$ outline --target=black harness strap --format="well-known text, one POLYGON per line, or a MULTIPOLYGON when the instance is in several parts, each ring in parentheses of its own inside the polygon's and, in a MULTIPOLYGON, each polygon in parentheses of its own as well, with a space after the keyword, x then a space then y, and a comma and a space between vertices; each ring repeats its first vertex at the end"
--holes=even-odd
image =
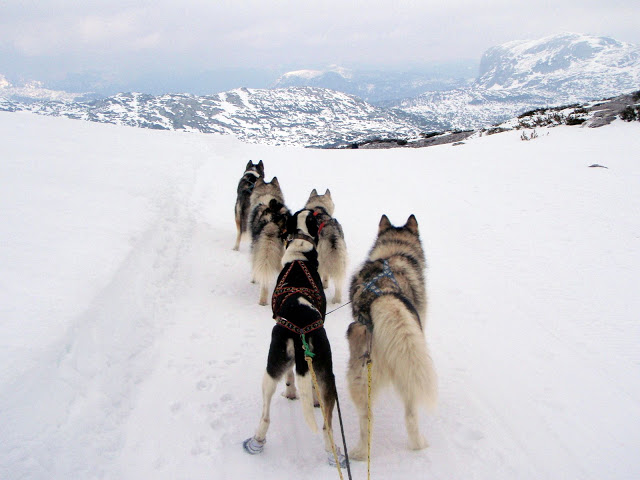
POLYGON ((300 328, 285 318, 278 315, 274 317, 276 323, 297 334, 302 335, 307 334, 312 331, 316 330, 323 327, 324 321, 322 318, 303 328, 300 328))

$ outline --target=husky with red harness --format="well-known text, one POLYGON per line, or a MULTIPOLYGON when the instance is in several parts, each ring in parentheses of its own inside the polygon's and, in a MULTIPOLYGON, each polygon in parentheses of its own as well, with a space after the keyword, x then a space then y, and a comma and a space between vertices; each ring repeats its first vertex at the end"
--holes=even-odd
MULTIPOLYGON (((262 414, 255 435, 242 443, 246 452, 256 454, 263 450, 270 421, 270 404, 278 383, 295 366, 297 380, 304 416, 311 429, 317 431, 313 401, 311 376, 305 355, 313 356, 312 365, 318 381, 319 392, 328 420, 323 430, 325 446, 330 464, 335 462, 332 452, 331 432, 332 416, 337 397, 330 345, 323 325, 326 312, 326 301, 318 270, 318 256, 316 248, 318 237, 318 223, 311 210, 303 209, 290 217, 287 226, 287 245, 283 260, 284 266, 278 278, 272 298, 273 317, 276 321, 272 334, 266 369, 262 382, 263 404, 262 414)), ((292 386, 293 378, 287 378, 288 385, 292 386)), ((339 462, 344 464, 344 456, 340 455, 339 462)), ((293 398, 295 398, 295 387, 293 387, 293 398)))
POLYGON ((342 303, 342 292, 346 276, 348 259, 347 250, 342 227, 337 219, 333 217, 335 207, 329 188, 323 195, 319 195, 315 189, 313 189, 304 208, 312 210, 318 221, 319 229, 317 249, 319 262, 319 271, 325 290, 329 285, 329 279, 334 282, 334 290, 333 303, 342 303))

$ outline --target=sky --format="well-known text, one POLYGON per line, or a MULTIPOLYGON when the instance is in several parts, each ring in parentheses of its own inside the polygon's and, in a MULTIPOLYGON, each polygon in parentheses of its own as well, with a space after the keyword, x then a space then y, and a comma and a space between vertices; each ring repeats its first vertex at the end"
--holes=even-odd
POLYGON ((640 44, 640 29, 636 28, 640 5, 636 0, 584 0, 521 2, 506 0, 479 2, 472 0, 454 0, 443 2, 370 0, 362 2, 328 0, 323 2, 222 0, 150 1, 115 0, 107 2, 92 0, 3 0, 0 4, 0 72, 13 82, 40 80, 49 85, 96 83, 129 85, 141 82, 151 86, 184 86, 184 91, 199 82, 238 82, 245 78, 246 87, 270 82, 286 71, 307 68, 322 68, 330 65, 381 70, 399 70, 465 61, 476 66, 483 52, 489 47, 512 40, 539 38, 564 31, 610 36, 620 41, 640 44))

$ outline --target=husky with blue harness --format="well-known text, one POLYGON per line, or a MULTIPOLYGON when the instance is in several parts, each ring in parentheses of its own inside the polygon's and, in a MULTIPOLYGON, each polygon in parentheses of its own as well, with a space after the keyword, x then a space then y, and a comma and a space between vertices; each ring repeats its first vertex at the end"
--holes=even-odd
POLYGON ((420 432, 418 422, 418 405, 434 407, 437 399, 437 383, 435 371, 427 347, 424 334, 427 300, 424 273, 426 264, 415 216, 411 215, 404 226, 395 228, 384 214, 379 223, 377 238, 370 252, 367 260, 353 278, 350 287, 350 297, 354 322, 350 324, 347 334, 350 351, 350 356, 347 376, 351 397, 359 413, 360 433, 359 442, 355 449, 350 451, 350 457, 359 460, 367 459, 370 445, 370 439, 368 410, 380 389, 391 384, 403 400, 405 411, 405 423, 409 438, 409 448, 418 450, 429 446, 420 432))
POLYGON ((315 373, 320 401, 326 420, 323 430, 325 445, 329 461, 335 465, 336 459, 344 467, 346 458, 334 449, 332 430, 332 416, 337 397, 330 345, 324 326, 326 310, 326 300, 318 270, 318 256, 316 248, 318 237, 318 224, 312 210, 304 209, 290 217, 286 227, 287 244, 283 260, 284 266, 278 278, 272 297, 272 311, 276 324, 273 328, 266 369, 262 383, 263 405, 262 414, 254 436, 242 443, 247 453, 256 454, 263 450, 270 421, 270 404, 278 383, 286 374, 288 398, 296 398, 292 372, 294 366, 304 417, 313 432, 317 431, 312 390, 312 374, 315 373))

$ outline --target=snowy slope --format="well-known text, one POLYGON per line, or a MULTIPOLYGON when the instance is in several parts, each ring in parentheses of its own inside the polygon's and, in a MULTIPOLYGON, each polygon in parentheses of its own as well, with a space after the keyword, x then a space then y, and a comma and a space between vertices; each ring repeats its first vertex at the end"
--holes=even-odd
MULTIPOLYGON (((382 212, 398 223, 416 213, 428 261, 429 314, 426 332, 440 380, 440 406, 435 414, 421 416, 421 426, 431 445, 426 451, 408 452, 399 401, 389 393, 375 407, 372 479, 634 479, 640 474, 640 375, 638 273, 640 269, 640 168, 635 155, 640 145, 639 124, 618 122, 599 129, 564 127, 540 130, 537 140, 522 142, 517 131, 427 149, 331 151, 243 144, 231 137, 156 131, 7 112, 0 113, 0 158, 0 245, 0 479, 115 479, 338 478, 324 462, 321 437, 307 430, 299 404, 275 396, 268 442, 263 455, 251 458, 241 450, 241 441, 253 433, 260 411, 260 385, 272 322, 268 308, 257 306, 257 287, 249 282, 248 247, 233 253, 235 187, 248 159, 264 159, 267 177, 278 176, 290 208, 301 208, 311 188, 331 188, 355 269, 369 250, 382 212), (609 168, 587 168, 597 162, 609 168)), ((356 441, 357 422, 345 383, 347 348, 344 335, 351 316, 347 306, 326 319, 349 443, 356 441)), ((365 465, 353 464, 354 479, 366 478, 365 465)))

